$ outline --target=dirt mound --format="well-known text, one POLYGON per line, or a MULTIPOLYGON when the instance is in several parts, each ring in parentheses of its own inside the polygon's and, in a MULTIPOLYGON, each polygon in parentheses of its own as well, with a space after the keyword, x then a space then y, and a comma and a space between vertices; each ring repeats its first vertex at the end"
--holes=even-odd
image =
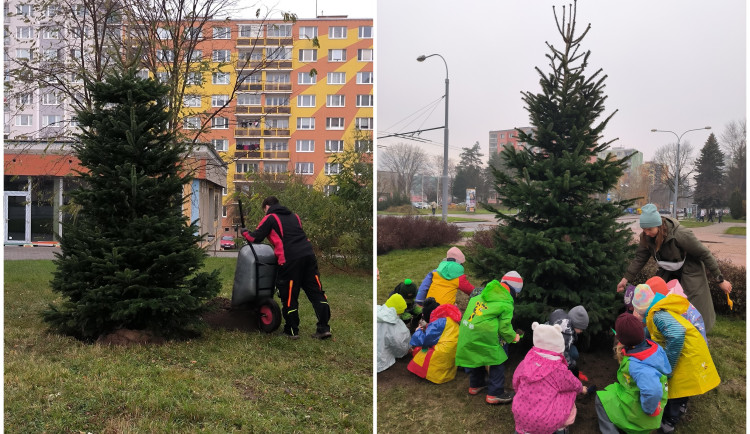
POLYGON ((112 333, 99 337, 95 343, 99 345, 129 346, 141 344, 158 345, 165 343, 165 339, 155 335, 152 332, 141 330, 119 329, 112 333))
POLYGON ((232 308, 231 304, 231 300, 221 297, 216 297, 207 303, 209 310, 201 316, 203 320, 209 327, 228 330, 251 331, 258 331, 257 319, 257 315, 252 309, 242 308, 232 308))

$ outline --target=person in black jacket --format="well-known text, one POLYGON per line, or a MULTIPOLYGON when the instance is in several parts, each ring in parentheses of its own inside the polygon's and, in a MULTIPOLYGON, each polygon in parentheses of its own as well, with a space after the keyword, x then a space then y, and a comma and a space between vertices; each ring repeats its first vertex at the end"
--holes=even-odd
POLYGON ((279 200, 274 196, 266 197, 261 205, 266 214, 252 233, 243 227, 241 232, 244 238, 252 243, 258 243, 267 238, 273 247, 278 263, 277 286, 283 306, 282 311, 285 322, 283 333, 291 339, 299 339, 298 297, 300 289, 304 290, 314 309, 318 320, 316 333, 311 336, 318 339, 326 339, 332 336, 328 322, 330 318, 330 308, 321 284, 317 261, 312 246, 303 229, 299 216, 279 204, 279 200))

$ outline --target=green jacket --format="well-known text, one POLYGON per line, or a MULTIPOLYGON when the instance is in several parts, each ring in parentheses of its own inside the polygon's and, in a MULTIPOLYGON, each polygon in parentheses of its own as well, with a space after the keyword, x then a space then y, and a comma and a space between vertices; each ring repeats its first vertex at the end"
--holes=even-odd
POLYGON ((483 291, 477 296, 470 299, 460 324, 456 356, 456 365, 470 368, 501 364, 508 358, 499 341, 498 336, 506 342, 511 342, 515 339, 516 333, 511 324, 514 307, 514 302, 507 286, 494 279, 487 284, 483 291))
POLYGON ((692 231, 682 225, 676 220, 665 217, 668 230, 666 238, 659 252, 655 253, 655 239, 642 234, 635 257, 630 263, 624 276, 628 281, 632 282, 651 257, 660 260, 674 262, 686 259, 680 271, 669 271, 659 268, 656 275, 667 281, 677 278, 690 302, 700 313, 704 320, 707 334, 712 327, 716 318, 706 275, 706 267, 710 270, 714 278, 720 276, 721 272, 713 255, 695 236, 692 231))

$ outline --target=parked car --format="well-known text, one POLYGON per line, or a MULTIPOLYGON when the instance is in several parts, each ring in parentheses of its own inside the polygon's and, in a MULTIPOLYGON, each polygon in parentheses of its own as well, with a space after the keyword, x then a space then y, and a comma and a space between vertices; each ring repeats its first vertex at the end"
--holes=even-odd
POLYGON ((225 250, 228 249, 235 249, 236 247, 235 239, 233 236, 229 235, 225 235, 221 237, 220 244, 221 249, 225 250))
POLYGON ((412 202, 412 204, 415 208, 422 209, 430 209, 430 204, 426 202, 412 202))

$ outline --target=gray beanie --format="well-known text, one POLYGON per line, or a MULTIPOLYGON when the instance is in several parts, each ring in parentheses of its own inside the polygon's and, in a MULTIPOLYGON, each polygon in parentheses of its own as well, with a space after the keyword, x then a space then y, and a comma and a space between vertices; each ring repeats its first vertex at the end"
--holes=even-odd
POLYGON ((645 205, 641 208, 641 214, 639 222, 641 228, 649 228, 658 227, 662 225, 662 218, 654 204, 649 203, 645 205))
POLYGON ((570 322, 573 327, 578 329, 585 330, 588 326, 589 322, 589 318, 586 310, 583 306, 579 305, 569 310, 568 315, 570 318, 570 322))

